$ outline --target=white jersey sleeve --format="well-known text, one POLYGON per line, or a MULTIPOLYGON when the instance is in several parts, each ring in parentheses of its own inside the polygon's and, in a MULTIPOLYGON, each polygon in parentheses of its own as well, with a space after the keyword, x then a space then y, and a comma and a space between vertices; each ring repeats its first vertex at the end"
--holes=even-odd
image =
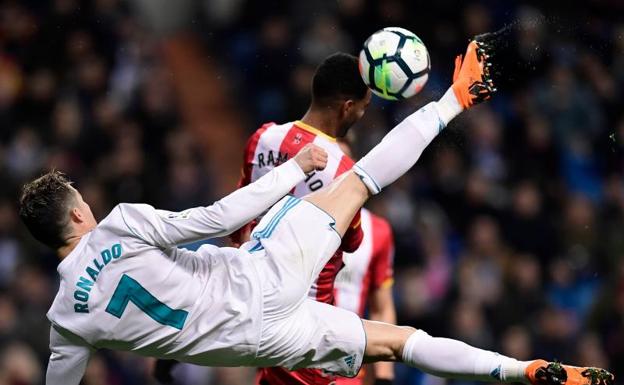
POLYGON ((51 326, 50 335, 50 345, 51 353, 46 375, 46 385, 78 385, 85 371, 91 352, 91 348, 70 341, 51 326))
POLYGON ((47 379, 49 385, 76 384, 84 372, 90 349, 110 349, 132 351, 142 355, 177 359, 192 363, 231 366, 247 365, 253 361, 260 338, 262 305, 260 277, 249 253, 243 250, 204 245, 196 251, 177 248, 176 245, 228 234, 269 208, 306 177, 295 161, 289 161, 243 189, 238 190, 209 206, 196 208, 177 213, 158 210, 143 204, 122 204, 116 208, 91 231, 83 236, 72 252, 63 259, 57 268, 61 279, 58 292, 47 316, 53 325, 50 362, 47 379))
POLYGON ((117 206, 126 225, 135 236, 150 245, 163 248, 210 238, 226 236, 260 215, 284 196, 296 185, 304 180, 306 176, 294 160, 291 160, 274 169, 253 183, 237 190, 209 206, 192 208, 181 212, 173 212, 162 210, 157 210, 146 204, 124 204, 117 206))

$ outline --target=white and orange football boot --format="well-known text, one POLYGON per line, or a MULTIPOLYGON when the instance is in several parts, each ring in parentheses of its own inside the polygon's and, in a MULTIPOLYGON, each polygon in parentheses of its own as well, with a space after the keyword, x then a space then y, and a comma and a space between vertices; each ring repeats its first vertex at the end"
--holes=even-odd
POLYGON ((468 109, 474 105, 489 99, 496 90, 490 75, 491 64, 488 60, 492 54, 493 48, 489 42, 495 38, 497 33, 478 35, 470 41, 464 56, 460 55, 456 57, 452 88, 457 99, 464 109, 468 109))
POLYGON ((532 385, 614 385, 614 377, 611 373, 604 369, 592 367, 579 367, 564 365, 557 362, 549 362, 542 360, 536 360, 531 363, 525 371, 526 376, 532 385))

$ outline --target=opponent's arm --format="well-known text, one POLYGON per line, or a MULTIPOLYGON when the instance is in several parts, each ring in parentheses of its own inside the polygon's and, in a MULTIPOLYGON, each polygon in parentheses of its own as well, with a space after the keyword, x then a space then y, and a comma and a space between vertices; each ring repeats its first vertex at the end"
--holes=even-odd
MULTIPOLYGON (((369 296, 369 316, 371 320, 379 321, 391 324, 396 324, 396 312, 392 293, 393 275, 394 245, 392 230, 390 224, 378 218, 375 218, 373 228, 379 240, 379 248, 376 249, 371 261, 371 277, 372 275, 371 290, 369 296)), ((375 385, 390 384, 394 378, 394 364, 391 362, 378 362, 374 364, 375 385)))
MULTIPOLYGON (((370 294, 369 307, 369 316, 371 320, 384 322, 391 324, 396 324, 396 313, 392 293, 392 287, 389 285, 385 285, 373 290, 370 294)), ((394 362, 377 362, 372 365, 374 365, 374 374, 377 384, 391 383, 394 378, 394 362)))
POLYGON ((82 346, 71 342, 52 327, 51 326, 50 337, 50 347, 51 353, 46 375, 46 385, 78 385, 84 375, 91 351, 88 347, 82 346))
POLYGON ((305 179, 306 173, 316 169, 323 169, 327 161, 327 153, 317 145, 307 144, 296 156, 252 183, 228 195, 210 206, 193 208, 180 212, 171 212, 163 210, 157 210, 148 205, 136 204, 122 204, 118 206, 123 220, 130 231, 145 242, 154 246, 165 247, 192 242, 204 239, 224 236, 229 234, 260 215, 288 193, 292 188, 305 179))

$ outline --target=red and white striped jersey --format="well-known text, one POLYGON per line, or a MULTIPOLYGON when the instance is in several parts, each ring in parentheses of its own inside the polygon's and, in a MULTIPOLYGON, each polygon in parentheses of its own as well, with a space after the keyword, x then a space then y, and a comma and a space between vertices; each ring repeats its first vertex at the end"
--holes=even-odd
MULTIPOLYGON (((267 123, 255 132, 248 141, 245 151, 243 168, 239 188, 256 180, 280 164, 296 155, 299 150, 309 143, 313 143, 323 148, 328 154, 328 163, 324 170, 313 172, 301 183, 296 186, 291 192, 295 197, 302 197, 331 183, 335 178, 352 168, 354 161, 343 153, 335 139, 319 130, 300 121, 283 124, 267 123)), ((334 283, 336 275, 342 267, 342 251, 353 251, 357 249, 362 240, 363 234, 359 225, 360 219, 358 213, 344 237, 340 249, 330 260, 320 274, 310 291, 309 295, 317 301, 333 304, 334 283)), ((236 233, 233 238, 237 238, 236 233)))
POLYGON ((295 197, 302 197, 327 185, 339 175, 352 168, 354 162, 342 152, 335 138, 328 135, 319 130, 300 121, 296 121, 279 125, 272 123, 265 124, 251 136, 245 151, 245 168, 244 173, 249 178, 245 184, 255 181, 278 165, 291 158, 308 143, 313 143, 323 148, 328 154, 328 161, 327 166, 324 170, 315 172, 309 175, 305 182, 296 186, 292 193, 295 197))
POLYGON ((344 253, 343 257, 345 265, 336 278, 335 285, 335 305, 354 312, 363 317, 366 309, 368 295, 371 290, 392 285, 393 281, 393 269, 394 245, 391 227, 387 221, 380 217, 373 214, 365 209, 361 209, 361 226, 364 233, 363 241, 358 249, 352 253, 344 253))

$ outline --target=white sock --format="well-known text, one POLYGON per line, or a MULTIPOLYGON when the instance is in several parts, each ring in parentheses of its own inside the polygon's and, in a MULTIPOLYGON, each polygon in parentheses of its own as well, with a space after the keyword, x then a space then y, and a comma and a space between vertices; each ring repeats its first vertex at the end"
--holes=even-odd
POLYGON ((449 122, 463 110, 455 96, 453 91, 450 87, 439 101, 428 104, 409 116, 390 131, 377 146, 356 163, 353 169, 360 177, 372 194, 378 194, 382 188, 392 183, 410 169, 417 161, 426 147, 430 144, 437 134, 443 130, 449 122))
POLYGON ((503 382, 521 382, 528 383, 525 374, 525 370, 531 362, 520 361, 493 352, 476 348, 459 341, 445 338, 436 338, 432 337, 422 330, 418 330, 408 338, 403 349, 402 358, 405 364, 418 368, 426 372, 440 377, 471 380, 488 381, 497 380, 503 382))
POLYGON ((445 126, 455 117, 460 114, 463 110, 463 108, 457 99, 453 90, 451 86, 437 103, 435 103, 436 108, 438 111, 440 118, 443 122, 445 126))

